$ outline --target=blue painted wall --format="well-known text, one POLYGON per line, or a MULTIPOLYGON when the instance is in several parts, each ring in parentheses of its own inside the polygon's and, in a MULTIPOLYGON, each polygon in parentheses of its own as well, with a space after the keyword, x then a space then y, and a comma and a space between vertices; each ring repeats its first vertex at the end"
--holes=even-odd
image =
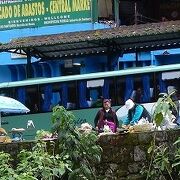
POLYGON ((125 54, 121 57, 120 56, 118 60, 119 62, 119 67, 120 69, 124 69, 130 67, 135 67, 137 63, 139 65, 137 66, 142 66, 159 65, 164 65, 180 63, 180 48, 175 48, 177 49, 168 49, 160 50, 145 52, 139 52, 137 55, 137 61, 136 59, 136 55, 135 53, 131 53, 125 54))

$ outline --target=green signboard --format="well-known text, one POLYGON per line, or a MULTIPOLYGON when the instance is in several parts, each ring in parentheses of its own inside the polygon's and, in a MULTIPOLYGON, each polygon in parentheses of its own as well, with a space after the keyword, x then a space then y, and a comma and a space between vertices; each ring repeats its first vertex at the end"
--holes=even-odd
POLYGON ((10 29, 21 28, 38 27, 55 25, 69 23, 77 23, 88 22, 92 20, 91 1, 93 0, 8 0, 6 1, 1 1, 0 4, 0 30, 5 30, 10 29))

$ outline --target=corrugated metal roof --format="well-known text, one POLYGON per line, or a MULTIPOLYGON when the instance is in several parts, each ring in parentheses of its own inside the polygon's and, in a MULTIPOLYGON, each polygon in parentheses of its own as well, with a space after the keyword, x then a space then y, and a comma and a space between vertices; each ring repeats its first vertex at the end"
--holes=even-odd
POLYGON ((156 23, 151 23, 138 25, 128 26, 121 26, 117 28, 83 31, 66 33, 47 35, 34 36, 15 39, 6 44, 0 45, 0 51, 3 52, 11 51, 23 53, 29 51, 32 56, 46 60, 53 60, 63 58, 75 57, 80 56, 93 54, 122 53, 140 51, 152 50, 159 49, 180 47, 180 20, 176 21, 172 21, 156 23))

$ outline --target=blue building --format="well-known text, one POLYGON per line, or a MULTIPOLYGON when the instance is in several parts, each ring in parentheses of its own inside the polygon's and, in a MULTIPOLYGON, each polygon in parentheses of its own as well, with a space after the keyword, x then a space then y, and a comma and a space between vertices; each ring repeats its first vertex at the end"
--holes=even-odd
MULTIPOLYGON (((126 99, 133 98, 135 92, 140 90, 143 95, 138 101, 141 103, 148 103, 157 100, 158 92, 167 92, 169 87, 174 86, 180 91, 179 81, 180 73, 180 20, 155 23, 137 24, 126 26, 122 25, 118 26, 117 15, 115 22, 107 20, 108 23, 98 23, 97 6, 96 1, 83 0, 55 1, 37 1, 33 0, 27 1, 17 0, 17 2, 7 1, 0 4, 0 12, 8 12, 4 14, 0 13, 1 22, 0 29, 1 29, 0 46, 0 83, 0 93, 13 97, 24 103, 31 110, 32 116, 29 114, 21 118, 17 124, 21 125, 29 119, 33 119, 37 124, 38 128, 49 128, 50 124, 49 121, 50 113, 53 107, 58 104, 62 105, 68 109, 73 109, 76 115, 78 123, 87 122, 92 123, 96 109, 93 108, 101 105, 94 104, 101 98, 112 98, 112 105, 115 107, 123 105, 126 99)), ((7 117, 7 121, 12 122, 12 117, 7 117)), ((117 5, 115 5, 114 11, 118 11, 117 5)), ((13 127, 14 122, 10 125, 8 129, 13 127)))
MULTIPOLYGON (((108 24, 109 20, 112 20, 112 15, 116 16, 119 9, 120 11, 119 18, 127 17, 122 8, 128 7, 129 9, 133 9, 137 4, 138 12, 144 13, 141 10, 144 5, 142 1, 133 3, 129 1, 120 3, 119 8, 115 1, 107 0, 105 2, 93 0, 77 1, 73 0, 69 1, 57 1, 56 3, 50 0, 46 1, 24 1, 20 0, 14 1, 3 0, 0 5, 1 9, 1 27, 0 25, 1 34, 0 43, 9 43, 16 39, 31 36, 47 35, 72 32, 91 30, 103 29, 112 27, 112 23, 116 24, 112 21, 108 24), (101 21, 99 21, 104 23, 98 23, 98 16, 101 21), (78 4, 82 2, 82 5, 78 4)), ((0 54, 0 67, 2 75, 0 75, 0 82, 22 80, 31 77, 49 77, 72 74, 78 74, 102 71, 123 69, 130 67, 153 65, 158 65, 175 63, 179 62, 179 49, 169 46, 168 48, 160 51, 155 51, 152 49, 145 52, 127 53, 119 52, 120 55, 118 59, 114 60, 112 65, 107 65, 108 57, 94 55, 94 54, 83 57, 73 58, 69 57, 61 59, 60 57, 58 61, 45 61, 44 59, 32 57, 31 59, 32 67, 31 73, 28 74, 26 65, 27 63, 27 57, 23 55, 23 51, 20 52, 12 49, 15 53, 6 53, 4 52, 0 54), (67 68, 69 62, 74 66, 67 68), (173 57, 173 63, 172 60, 172 55, 173 57)), ((146 12, 145 15, 149 15, 146 12)), ((129 11, 128 18, 130 15, 129 11)), ((161 14, 163 15, 163 10, 161 14)), ((156 18, 158 19, 160 15, 156 18)))

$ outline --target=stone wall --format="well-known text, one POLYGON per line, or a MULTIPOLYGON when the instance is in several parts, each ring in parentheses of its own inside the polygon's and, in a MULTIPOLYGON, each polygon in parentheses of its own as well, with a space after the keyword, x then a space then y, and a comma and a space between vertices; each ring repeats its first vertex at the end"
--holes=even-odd
MULTIPOLYGON (((174 151, 172 144, 176 141, 179 136, 180 138, 180 129, 176 130, 162 131, 155 132, 133 133, 122 134, 106 135, 100 136, 98 143, 103 149, 102 160, 100 164, 96 167, 98 173, 102 180, 116 180, 114 179, 121 180, 144 180, 145 178, 140 173, 142 167, 151 159, 147 151, 152 141, 155 134, 156 134, 156 143, 160 145, 165 143, 169 147, 171 151, 174 151)), ((0 151, 4 151, 10 153, 15 160, 17 155, 23 148, 31 150, 34 145, 35 141, 24 142, 12 143, 3 144, 2 142, 0 145, 0 151)))
POLYGON ((131 133, 120 135, 122 134, 112 135, 106 135, 100 136, 99 143, 103 150, 102 162, 98 167, 99 176, 103 179, 118 180, 142 180, 147 179, 141 175, 140 172, 143 166, 147 164, 148 161, 150 161, 150 155, 146 152, 150 146, 154 136, 156 134, 155 138, 158 145, 165 144, 169 147, 172 152, 174 150, 172 145, 177 139, 180 135, 180 129, 176 130, 162 131, 155 132, 137 133, 131 133))

